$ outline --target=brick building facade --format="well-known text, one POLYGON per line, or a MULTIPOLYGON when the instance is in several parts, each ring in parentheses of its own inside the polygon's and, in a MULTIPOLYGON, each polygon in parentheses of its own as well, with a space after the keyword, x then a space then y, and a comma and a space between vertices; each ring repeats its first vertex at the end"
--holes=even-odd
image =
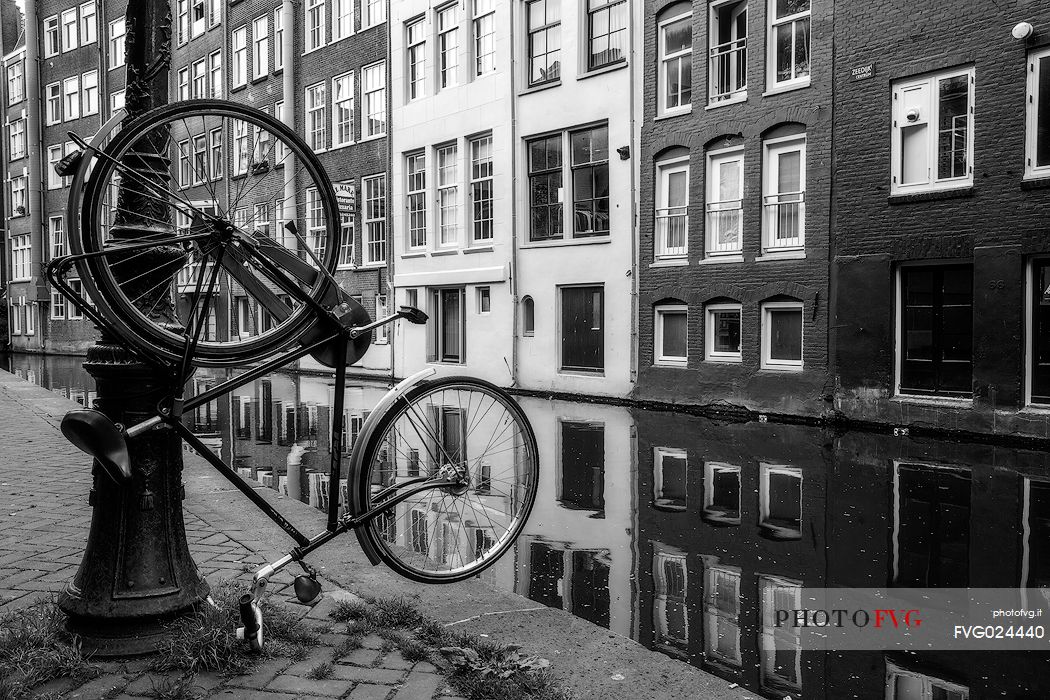
POLYGON ((638 397, 688 403, 728 403, 752 409, 814 416, 826 411, 829 224, 831 176, 832 3, 820 2, 730 2, 716 4, 662 0, 646 3, 644 119, 641 138, 638 285, 638 397))

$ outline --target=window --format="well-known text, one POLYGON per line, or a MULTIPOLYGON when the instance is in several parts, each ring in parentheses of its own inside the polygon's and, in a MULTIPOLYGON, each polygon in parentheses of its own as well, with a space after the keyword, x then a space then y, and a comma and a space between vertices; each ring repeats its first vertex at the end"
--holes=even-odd
POLYGON ((386 21, 386 12, 385 0, 363 0, 365 15, 365 26, 370 27, 386 21))
POLYGON ((430 291, 430 344, 429 361, 434 362, 461 363, 465 362, 464 349, 465 344, 464 311, 464 291, 460 288, 439 288, 430 291))
POLYGON ((221 19, 221 0, 207 0, 208 10, 208 15, 207 24, 209 28, 213 27, 218 25, 221 19))
POLYGON ((486 287, 477 287, 476 291, 477 295, 477 313, 482 314, 488 314, 491 310, 491 294, 490 287, 484 286, 486 287))
POLYGON ((50 297, 51 301, 50 306, 50 318, 53 320, 65 320, 66 314, 66 303, 65 298, 60 291, 52 291, 50 297))
POLYGON ((93 43, 97 40, 97 18, 96 3, 93 1, 82 3, 79 8, 80 20, 80 41, 81 45, 86 45, 93 43))
POLYGON ((232 79, 233 87, 239 87, 247 84, 247 27, 241 26, 233 30, 231 42, 232 48, 232 79))
POLYGON ((454 143, 436 148, 437 174, 438 232, 439 236, 438 245, 444 247, 457 245, 459 240, 458 171, 458 149, 454 143))
POLYGON ((334 0, 333 19, 333 41, 348 37, 353 33, 353 0, 334 0))
POLYGON ((177 70, 177 84, 176 93, 179 101, 184 101, 190 99, 190 75, 188 66, 177 70))
POLYGON ((788 137, 785 139, 775 139, 767 141, 764 146, 763 208, 764 252, 771 253, 784 250, 799 249, 804 246, 805 218, 805 198, 806 176, 805 165, 806 143, 804 137, 788 137))
POLYGON ((707 187, 705 207, 705 224, 706 232, 705 253, 708 258, 723 255, 739 255, 742 251, 744 167, 744 152, 742 147, 709 151, 707 158, 707 187))
POLYGON ((604 513, 605 427, 603 423, 561 420, 560 479, 558 501, 564 506, 604 513))
POLYGON ((887 661, 886 668, 886 700, 969 700, 969 692, 968 688, 921 673, 902 669, 887 661))
MULTIPOLYGON (((338 263, 339 267, 349 268, 353 267, 355 263, 354 246, 355 242, 354 221, 354 214, 340 211, 341 237, 338 263)), ((336 194, 341 196, 342 192, 347 190, 352 194, 354 186, 352 182, 335 183, 336 194)))
POLYGON ((562 136, 558 134, 531 141, 528 145, 529 158, 530 228, 530 240, 536 241, 561 238, 563 234, 562 181, 562 136))
POLYGON ((737 303, 718 303, 706 305, 706 323, 705 332, 706 340, 705 357, 708 361, 723 362, 742 362, 741 345, 741 305, 737 303))
POLYGON ((471 0, 473 9, 473 17, 472 24, 474 43, 474 76, 481 76, 495 71, 495 0, 471 0))
POLYGON ((446 88, 458 83, 458 27, 457 16, 458 4, 453 4, 438 10, 437 14, 438 36, 439 88, 446 88))
POLYGON ((182 45, 188 41, 189 33, 189 11, 188 4, 189 0, 177 0, 176 5, 176 40, 178 45, 182 45))
POLYGON ((63 216, 52 216, 48 218, 48 231, 50 242, 50 259, 54 259, 66 255, 66 235, 64 229, 63 220, 63 216))
POLYGON ((63 186, 63 179, 57 172, 55 168, 63 156, 63 150, 61 144, 47 147, 47 186, 48 190, 59 189, 63 186))
MULTIPOLYGON (((388 313, 386 305, 386 295, 377 294, 375 297, 375 319, 381 319, 386 317, 388 313)), ((386 325, 376 328, 374 339, 375 344, 385 344, 389 342, 386 325)))
POLYGON ((125 105, 125 91, 123 90, 116 91, 110 94, 110 116, 120 110, 124 109, 125 105))
POLYGON ((315 152, 324 150, 327 146, 327 107, 325 83, 321 82, 305 88, 306 116, 305 130, 307 143, 315 152))
POLYGON ((473 241, 477 243, 491 241, 494 235, 493 212, 493 182, 492 135, 482 136, 469 141, 471 162, 470 179, 470 192, 472 207, 473 241))
POLYGON ((192 88, 190 92, 194 99, 201 99, 208 96, 208 81, 206 59, 202 59, 193 63, 192 70, 192 88))
POLYGON ((326 28, 326 13, 325 0, 307 0, 304 7, 305 13, 305 51, 311 51, 323 46, 325 42, 326 28))
POLYGON ((923 267, 903 266, 900 271, 900 333, 898 344, 900 350, 899 393, 972 396, 973 278, 972 265, 946 265, 923 267))
POLYGON ((363 178, 362 183, 364 204, 363 223, 367 237, 365 264, 380 263, 385 262, 386 244, 385 190, 385 175, 381 174, 374 176, 363 178))
POLYGON ((692 23, 692 14, 688 12, 676 15, 659 23, 659 103, 658 112, 665 114, 687 111, 691 108, 692 23))
POLYGON ((203 34, 207 21, 207 10, 205 0, 191 0, 191 24, 190 26, 191 38, 195 38, 203 34))
POLYGON ((126 20, 122 18, 109 23, 109 37, 108 68, 113 69, 125 65, 125 46, 126 20))
POLYGON ((279 71, 283 69, 284 63, 284 48, 283 44, 284 40, 283 15, 282 7, 278 6, 273 12, 274 34, 274 72, 279 71))
POLYGON ((801 370, 803 366, 802 352, 803 340, 803 303, 794 301, 768 302, 762 305, 762 369, 801 370))
POLYGON ((741 487, 740 482, 741 470, 739 466, 718 462, 704 462, 704 487, 703 520, 723 525, 739 525, 741 521, 741 487))
POLYGON ((1030 294, 1029 347, 1030 379, 1030 402, 1034 404, 1050 404, 1050 259, 1039 259, 1032 262, 1032 281, 1030 294))
POLYGON ((425 248, 426 244, 426 176, 425 153, 417 153, 406 156, 406 191, 407 229, 408 236, 407 245, 409 249, 425 248))
POLYGON ((712 4, 709 25, 709 87, 708 100, 710 104, 715 104, 740 100, 746 98, 747 76, 747 2, 731 1, 724 4, 712 4))
POLYGON ((1020 588, 1046 588, 1050 583, 1050 482, 1024 477, 1022 488, 1022 556, 1020 588))
POLYGON ((15 160, 22 158, 26 155, 26 118, 21 118, 10 122, 8 126, 9 134, 9 160, 15 160))
POLYGON ((78 48, 78 25, 77 8, 73 7, 63 11, 61 15, 62 39, 62 51, 70 51, 78 48))
POLYGON ((972 478, 968 470, 920 464, 895 463, 893 477, 892 569, 890 573, 891 585, 901 587, 965 588, 969 585, 971 500, 972 478))
POLYGON ((22 101, 24 98, 24 63, 19 59, 7 66, 7 81, 8 105, 12 105, 22 101))
POLYGON ((426 57, 425 34, 425 24, 423 19, 419 19, 405 26, 407 54, 406 58, 407 74, 408 100, 414 100, 425 96, 426 57))
POLYGON ((765 536, 780 540, 792 540, 801 538, 802 502, 802 470, 796 467, 760 463, 760 517, 759 524, 765 536))
POLYGON ((10 200, 11 212, 11 216, 24 216, 27 212, 27 203, 28 177, 24 175, 11 178, 10 190, 11 194, 10 200))
MULTIPOLYGON (((79 320, 83 319, 83 314, 79 308, 70 300, 67 306, 66 313, 67 320, 79 320)), ((83 298, 83 288, 82 281, 78 279, 71 279, 67 281, 71 289, 81 298, 83 298)))
POLYGON ((242 175, 247 173, 252 153, 250 134, 250 127, 248 123, 240 120, 234 120, 232 125, 233 131, 234 152, 233 175, 242 175))
MULTIPOLYGON (((178 161, 179 185, 184 188, 190 186, 193 176, 189 140, 184 140, 178 142, 177 146, 178 150, 178 161)), ((182 212, 177 213, 182 214, 182 212)))
POLYGON ((62 122, 62 107, 61 86, 58 82, 46 85, 44 94, 45 104, 45 119, 46 125, 52 125, 62 122))
POLYGON ((1029 61, 1026 109, 1027 113, 1026 162, 1025 173, 1026 177, 1040 177, 1050 175, 1050 47, 1031 54, 1029 61))
POLYGON ((705 569, 703 616, 704 630, 704 650, 706 660, 736 668, 741 668, 740 631, 739 619, 740 607, 740 591, 741 573, 739 569, 709 564, 705 569))
POLYGON ((587 287, 561 287, 561 370, 599 372, 604 369, 603 286, 589 286, 587 287))
POLYGON ((522 300, 522 321, 523 335, 527 337, 532 337, 535 333, 535 304, 532 296, 525 296, 522 300))
POLYGON ((26 280, 30 279, 31 261, 31 243, 29 234, 23 234, 11 237, 12 255, 11 261, 12 267, 12 280, 26 280))
POLYGON ((207 138, 203 133, 193 137, 192 141, 193 155, 193 184, 196 185, 205 182, 209 179, 208 163, 209 159, 207 138))
POLYGON ((688 155, 685 157, 659 163, 657 167, 657 200, 655 216, 655 247, 654 254, 656 259, 684 258, 688 251, 688 242, 689 168, 688 155))
POLYGON ((687 488, 688 462, 686 450, 662 447, 655 447, 654 452, 654 505, 658 508, 667 510, 682 511, 686 510, 687 504, 687 488))
POLYGON ((209 152, 210 172, 213 179, 219 179, 223 176, 224 166, 223 149, 222 147, 223 135, 221 127, 209 131, 209 152))
MULTIPOLYGON (((75 143, 71 141, 66 141, 63 145, 63 157, 68 156, 76 151, 77 147, 75 143)), ((72 181, 72 174, 67 176, 63 177, 63 187, 69 187, 72 181)), ((116 179, 119 183, 119 178, 116 179)))
POLYGON ((209 77, 211 98, 220 99, 223 94, 222 69, 222 60, 221 51, 215 51, 209 55, 209 77))
POLYGON ((429 549, 426 512, 412 509, 411 513, 410 536, 412 551, 429 556, 429 549))
POLYGON ((349 73, 334 78, 332 82, 333 102, 333 147, 339 147, 347 145, 353 142, 354 130, 354 92, 353 73, 349 73))
POLYGON ((893 83, 891 194, 905 194, 911 192, 966 187, 973 185, 973 141, 974 69, 969 68, 893 83))
POLYGON ((688 357, 688 320, 687 307, 683 304, 662 304, 655 307, 655 327, 654 364, 685 367, 687 363, 688 357))
POLYGON ((767 82, 770 88, 808 85, 810 72, 810 25, 811 5, 810 0, 769 0, 768 20, 767 75, 767 82))
POLYGON ((654 589, 653 616, 655 643, 658 647, 684 653, 688 650, 689 633, 688 628, 688 608, 687 603, 688 581, 686 555, 681 551, 655 543, 652 570, 654 589))
POLYGON ((269 16, 265 15, 255 19, 252 25, 253 47, 253 55, 252 59, 253 65, 252 78, 257 79, 267 76, 269 67, 269 16))
POLYGON ((80 76, 73 76, 63 80, 62 84, 64 115, 64 119, 68 121, 79 118, 80 114, 80 76))
POLYGON ((365 111, 363 129, 363 137, 379 136, 385 134, 386 128, 385 61, 362 69, 363 95, 365 111))
POLYGON ((263 203, 258 203, 253 206, 252 225, 254 232, 268 238, 270 237, 271 220, 270 213, 270 205, 267 201, 263 203))
POLYGON ((57 55, 61 52, 61 45, 58 16, 52 16, 43 20, 43 38, 44 56, 49 57, 57 55))
POLYGON ((90 70, 81 77, 80 88, 82 92, 83 106, 83 111, 81 112, 85 117, 90 114, 98 114, 98 70, 90 70))
POLYGON ((314 257, 308 257, 310 263, 316 266, 318 261, 324 261, 326 253, 326 238, 327 228, 320 195, 316 188, 308 188, 306 194, 306 212, 307 234, 306 239, 314 257))
POLYGON ((592 70, 626 61, 628 10, 627 0, 586 0, 587 6, 587 69, 592 70))
POLYGON ((572 169, 574 222, 573 227, 574 237, 597 235, 607 235, 609 231, 609 175, 608 152, 608 127, 603 126, 569 133, 572 156, 572 169))
POLYGON ((779 693, 799 692, 802 686, 801 665, 801 628, 777 624, 776 612, 780 610, 793 610, 801 608, 801 582, 760 575, 758 579, 761 628, 759 640, 760 662, 760 687, 764 690, 779 693))
MULTIPOLYGON (((290 149, 288 149, 283 140, 277 140, 275 147, 275 167, 282 167, 290 153, 290 149)), ((274 107, 274 117, 279 121, 284 121, 284 100, 275 102, 274 107)))
POLYGON ((528 35, 528 85, 533 86, 556 81, 560 79, 560 57, 561 43, 560 2, 556 0, 532 0, 526 4, 528 35))

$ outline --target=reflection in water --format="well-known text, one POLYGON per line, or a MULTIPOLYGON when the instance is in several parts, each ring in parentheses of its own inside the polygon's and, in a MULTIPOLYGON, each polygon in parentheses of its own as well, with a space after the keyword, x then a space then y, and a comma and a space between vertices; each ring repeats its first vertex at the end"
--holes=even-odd
MULTIPOLYGON (((1045 699, 1050 697, 1050 658, 1043 653, 961 653, 803 652, 792 628, 775 626, 773 609, 797 607, 800 587, 957 586, 1050 588, 1050 461, 1044 452, 857 433, 834 434, 811 427, 764 424, 722 424, 692 416, 525 398, 519 400, 536 430, 541 464, 538 501, 517 548, 483 576, 493 584, 574 614, 772 698, 896 700, 1045 699)), ((363 384, 347 389, 343 444, 329 445, 333 384, 331 378, 275 373, 186 416, 195 432, 208 438, 243 475, 323 509, 329 502, 327 471, 332 448, 349 454, 365 418, 387 386, 363 384)), ((487 546, 485 530, 418 503, 406 505, 389 534, 402 547, 441 561, 465 557, 487 546)), ((15 373, 75 399, 89 401, 91 384, 75 358, 16 356, 9 360, 15 373)), ((439 438, 449 454, 473 449, 463 440, 462 417, 443 412, 439 438)), ((390 467, 407 473, 430 468, 422 445, 398 445, 390 467)), ((225 375, 201 372, 192 389, 199 392, 225 375)), ((477 485, 494 489, 495 477, 478 469, 477 485)))

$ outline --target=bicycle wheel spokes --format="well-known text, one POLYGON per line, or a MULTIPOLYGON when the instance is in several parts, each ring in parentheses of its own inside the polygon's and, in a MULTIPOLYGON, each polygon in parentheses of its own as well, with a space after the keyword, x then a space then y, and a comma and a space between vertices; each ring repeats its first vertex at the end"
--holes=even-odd
POLYGON ((338 249, 339 219, 332 188, 316 158, 291 131, 264 113, 232 103, 197 100, 154 110, 120 132, 95 165, 84 194, 81 237, 84 252, 101 252, 103 260, 89 261, 86 267, 105 306, 129 334, 168 358, 178 358, 187 343, 184 332, 194 318, 208 317, 195 352, 195 365, 237 364, 277 352, 299 333, 312 318, 309 299, 320 300, 328 283, 317 267, 333 270, 338 249), (198 280, 214 280, 215 290, 207 309, 199 308, 208 297, 198 288, 198 280), (155 245, 127 250, 129 243, 156 241, 155 245), (218 262, 216 276, 200 272, 218 262), (288 231, 306 231, 300 239, 288 231), (259 256, 275 264, 259 265, 259 256))
POLYGON ((385 511, 369 525, 380 554, 396 571, 418 580, 456 580, 481 572, 508 549, 523 527, 536 491, 537 466, 534 439, 521 410, 502 392, 483 388, 481 384, 464 382, 436 388, 408 401, 387 426, 370 457, 369 490, 373 496, 392 486, 425 476, 441 484, 409 498, 385 511))

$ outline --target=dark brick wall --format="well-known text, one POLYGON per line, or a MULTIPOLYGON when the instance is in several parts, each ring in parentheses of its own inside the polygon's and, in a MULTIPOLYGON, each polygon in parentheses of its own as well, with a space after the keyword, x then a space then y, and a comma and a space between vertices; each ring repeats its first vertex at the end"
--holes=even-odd
POLYGON ((668 0, 650 0, 646 6, 644 36, 644 120, 640 147, 639 368, 636 396, 698 404, 728 402, 760 410, 816 415, 826 411, 829 228, 829 207, 831 191, 831 150, 832 4, 815 1, 812 15, 811 80, 809 87, 763 96, 766 84, 766 3, 754 2, 748 8, 748 101, 707 110, 708 3, 693 2, 692 113, 657 120, 657 28, 661 10, 674 4, 668 0), (805 259, 755 262, 761 251, 763 136, 784 123, 803 126, 806 136, 805 259), (699 265, 704 249, 704 201, 707 149, 723 145, 725 137, 742 137, 744 147, 743 262, 699 265), (651 267, 654 257, 654 211, 656 162, 663 151, 676 146, 688 147, 690 169, 689 266, 651 267), (760 303, 781 294, 804 302, 803 372, 760 370, 760 303), (736 365, 704 361, 704 303, 723 296, 742 303, 742 362, 736 365), (689 359, 687 368, 654 367, 654 304, 670 297, 689 305, 689 359))
POLYGON ((1032 255, 1050 252, 1050 231, 1044 223, 1050 191, 1022 181, 1025 162, 1025 101, 1028 52, 1050 42, 1045 30, 1022 42, 1010 37, 1011 27, 1023 20, 1044 28, 1050 20, 1050 7, 1031 2, 1017 8, 979 2, 884 4, 844 0, 836 4, 836 65, 834 89, 835 194, 833 283, 836 290, 832 338, 838 409, 853 417, 896 422, 919 420, 940 426, 995 431, 1032 430, 1044 434, 1044 418, 1024 427, 1015 413, 1024 405, 1024 372, 1026 265, 1032 255), (971 262, 974 266, 974 338, 973 407, 901 407, 893 402, 896 331, 896 279, 898 262, 923 260, 971 262), (892 83, 898 79, 965 65, 975 68, 974 186, 966 191, 907 197, 890 197, 892 83), (849 69, 870 64, 875 66, 875 78, 853 82, 849 69))

